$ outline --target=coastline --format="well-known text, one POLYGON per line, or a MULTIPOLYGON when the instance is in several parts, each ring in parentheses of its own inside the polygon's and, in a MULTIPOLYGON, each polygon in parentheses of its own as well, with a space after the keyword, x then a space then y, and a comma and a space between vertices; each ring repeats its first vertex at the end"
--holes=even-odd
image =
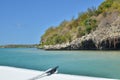
MULTIPOLYGON (((0 73, 1 77, 0 75, 0 80, 28 80, 34 77, 43 73, 43 71, 39 71, 24 69, 19 68, 4 66, 0 66, 0 73)), ((101 78, 95 77, 79 76, 73 75, 63 74, 54 74, 50 76, 43 77, 42 80, 62 80, 60 79, 65 80, 116 80, 114 79, 101 78)), ((42 79, 38 79, 36 80, 40 80, 42 79)))
POLYGON ((112 14, 107 16, 107 17, 102 20, 101 21, 97 28, 96 29, 96 30, 79 38, 77 38, 70 42, 60 44, 50 45, 45 45, 44 44, 43 49, 48 50, 120 50, 120 17, 119 17, 117 12, 113 12, 112 14), (107 21, 107 20, 110 16, 113 17, 114 17, 115 14, 116 16, 116 17, 110 21, 107 21), (108 27, 107 24, 107 23, 109 23, 108 27), (104 22, 105 21, 107 22, 104 22))

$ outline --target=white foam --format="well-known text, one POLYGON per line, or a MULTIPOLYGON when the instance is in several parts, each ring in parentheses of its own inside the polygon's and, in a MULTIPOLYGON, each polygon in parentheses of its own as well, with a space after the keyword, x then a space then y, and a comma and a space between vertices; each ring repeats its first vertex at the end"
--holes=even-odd
MULTIPOLYGON (((43 73, 42 71, 37 71, 33 70, 23 69, 11 67, 4 66, 0 66, 0 80, 28 80, 34 77, 43 73)), ((36 80, 114 80, 116 79, 112 79, 100 78, 94 77, 80 76, 73 75, 61 74, 52 74, 54 75, 44 77, 36 80)))

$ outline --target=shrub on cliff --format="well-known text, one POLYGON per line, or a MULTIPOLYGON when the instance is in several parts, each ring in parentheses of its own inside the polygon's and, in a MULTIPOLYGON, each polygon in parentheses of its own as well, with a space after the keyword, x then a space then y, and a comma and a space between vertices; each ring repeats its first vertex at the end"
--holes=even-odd
POLYGON ((97 10, 95 7, 89 8, 88 9, 86 12, 80 13, 77 19, 72 18, 72 19, 73 20, 69 21, 64 20, 59 26, 55 27, 50 27, 41 38, 41 44, 44 45, 52 45, 59 44, 63 43, 70 42, 76 38, 78 38, 84 36, 85 34, 89 34, 90 32, 95 30, 99 23, 96 18, 101 14, 105 17, 105 16, 109 14, 105 14, 109 12, 119 11, 120 13, 120 0, 105 0, 98 8, 97 10))

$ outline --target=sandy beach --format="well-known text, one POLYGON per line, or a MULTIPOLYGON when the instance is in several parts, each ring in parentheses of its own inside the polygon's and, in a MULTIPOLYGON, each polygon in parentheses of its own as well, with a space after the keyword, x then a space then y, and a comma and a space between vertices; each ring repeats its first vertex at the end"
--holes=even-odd
MULTIPOLYGON (((14 67, 0 66, 0 80, 28 80, 32 79, 32 78, 37 76, 38 75, 42 74, 44 72, 42 71, 38 71, 25 69, 17 68, 14 67)), ((100 78, 94 77, 80 76, 73 75, 61 74, 57 73, 59 74, 52 74, 54 75, 43 77, 35 80, 116 80, 114 79, 100 78)))

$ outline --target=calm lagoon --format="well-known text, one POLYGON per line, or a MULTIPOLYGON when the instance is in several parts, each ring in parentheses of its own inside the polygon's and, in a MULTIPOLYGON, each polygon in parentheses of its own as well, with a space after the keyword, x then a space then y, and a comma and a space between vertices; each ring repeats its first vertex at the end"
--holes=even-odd
POLYGON ((21 68, 24 68, 36 70, 41 70, 39 71, 45 70, 51 67, 57 66, 58 64, 59 68, 59 73, 70 74, 78 75, 89 76, 99 77, 110 78, 120 79, 120 51, 46 51, 34 48, 1 48, 0 51, 0 66, 9 66, 21 68))

